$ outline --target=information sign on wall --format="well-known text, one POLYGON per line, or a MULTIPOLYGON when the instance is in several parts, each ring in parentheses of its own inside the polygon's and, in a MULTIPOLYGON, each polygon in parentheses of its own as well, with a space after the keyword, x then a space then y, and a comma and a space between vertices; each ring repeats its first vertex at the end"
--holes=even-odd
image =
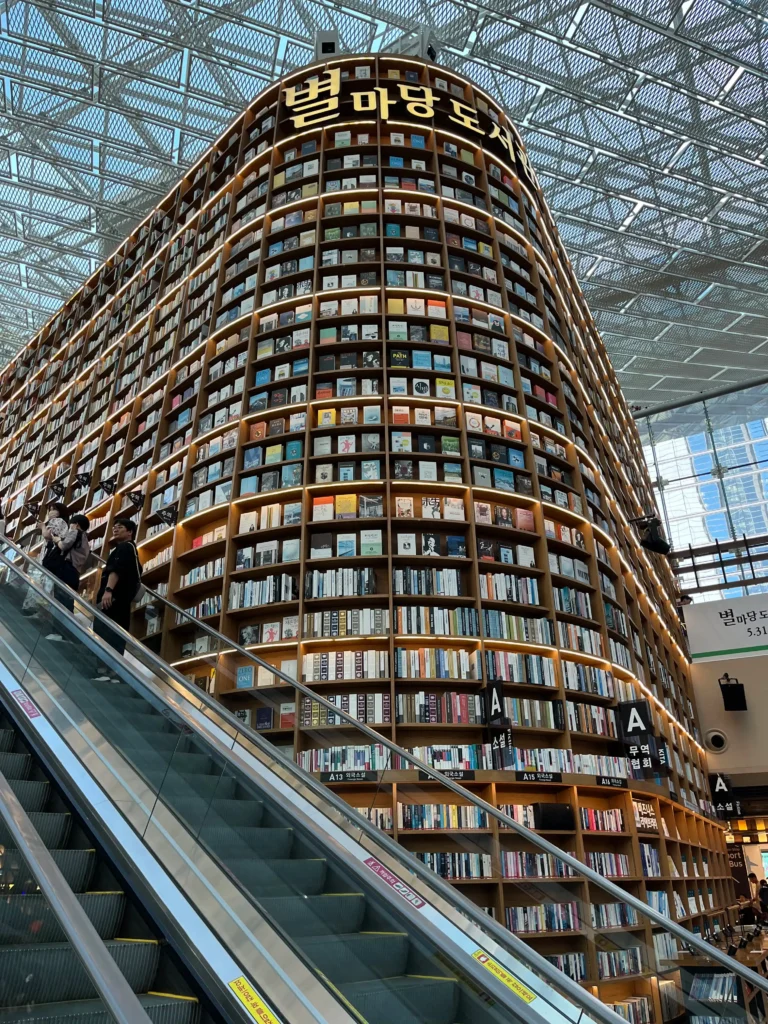
POLYGON ((768 593, 738 599, 696 603, 686 608, 685 617, 692 660, 703 661, 726 657, 732 658, 753 656, 760 653, 768 653, 768 593))

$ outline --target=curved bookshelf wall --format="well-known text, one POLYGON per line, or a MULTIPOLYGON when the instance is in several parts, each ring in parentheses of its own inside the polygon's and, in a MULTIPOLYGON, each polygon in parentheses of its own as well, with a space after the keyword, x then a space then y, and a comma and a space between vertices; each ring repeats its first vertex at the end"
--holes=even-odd
MULTIPOLYGON (((267 88, 0 376, 0 477, 12 536, 34 549, 34 505, 60 493, 74 510, 87 510, 97 551, 119 513, 137 518, 146 583, 342 704, 434 765, 467 773, 466 784, 492 803, 532 820, 531 804, 570 804, 574 820, 558 841, 698 930, 706 931, 733 897, 721 828, 714 824, 670 573, 664 561, 640 549, 630 522, 654 507, 637 434, 517 133, 491 99, 470 83, 424 61, 384 56, 344 57, 267 88), (666 770, 628 761, 620 737, 617 703, 649 699, 666 770), (505 718, 489 720, 491 691, 505 718)), ((408 771, 390 770, 379 750, 352 750, 354 734, 321 718, 266 673, 255 679, 228 654, 212 674, 204 643, 189 624, 147 617, 138 610, 134 627, 145 640, 313 771, 385 770, 378 781, 334 783, 344 797, 447 875, 477 872, 454 883, 524 935, 516 873, 521 843, 491 823, 428 802, 408 771), (460 854, 470 840, 480 856, 467 866, 440 854, 460 854)), ((544 954, 584 956, 571 971, 611 1003, 647 999, 657 1021, 664 1014, 646 962, 625 964, 619 979, 584 938, 541 930, 531 940, 544 954)))

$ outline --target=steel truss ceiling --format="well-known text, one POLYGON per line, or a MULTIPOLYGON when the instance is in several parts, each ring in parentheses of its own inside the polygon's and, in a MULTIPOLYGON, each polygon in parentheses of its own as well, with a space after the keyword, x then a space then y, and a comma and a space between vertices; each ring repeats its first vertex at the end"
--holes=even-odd
POLYGON ((213 0, 3 0, 0 15, 0 359, 6 358, 35 332, 265 83, 312 60, 315 30, 337 28, 345 51, 385 51, 426 24, 434 31, 441 63, 461 71, 499 99, 520 127, 630 402, 656 404, 768 373, 768 166, 768 3, 733 0, 527 0, 474 3, 467 0, 213 0))

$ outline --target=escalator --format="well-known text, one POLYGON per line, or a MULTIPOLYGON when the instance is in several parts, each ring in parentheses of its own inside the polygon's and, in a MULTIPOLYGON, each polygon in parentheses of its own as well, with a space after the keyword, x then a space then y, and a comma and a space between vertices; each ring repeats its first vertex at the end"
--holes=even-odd
MULTIPOLYGON (((180 730, 164 708, 154 705, 90 651, 75 642, 46 641, 42 626, 21 613, 17 602, 0 599, 1 641, 6 644, 12 634, 14 651, 34 651, 35 672, 48 674, 114 749, 131 764, 279 932, 285 935, 353 1016, 372 1024, 490 1024, 511 1019, 504 1009, 488 1006, 445 965, 437 950, 411 938, 405 926, 382 902, 351 883, 349 871, 294 825, 292 816, 262 796, 213 755, 203 740, 180 730)), ((135 991, 151 991, 157 946, 152 939, 120 944, 114 910, 122 896, 103 890, 89 906, 103 907, 103 938, 110 940, 110 951, 125 958, 135 991)), ((51 811, 45 823, 49 840, 62 842, 69 817, 51 811)), ((94 860, 78 850, 73 853, 81 870, 74 879, 82 892, 94 860)), ((65 985, 49 1000, 85 998, 65 985)), ((23 772, 28 769, 32 759, 22 753, 9 755, 23 772)), ((39 803, 49 784, 31 783, 39 803)), ((184 1022, 195 1017, 153 1017, 152 1019, 184 1022)), ((73 852, 66 848, 59 855, 68 858, 73 852)), ((34 993, 37 1003, 44 993, 34 993)))
MULTIPOLYGON (((27 749, 66 782, 84 824, 58 830, 43 815, 67 814, 57 797, 29 808, 51 848, 65 844, 55 856, 92 863, 72 877, 85 897, 125 891, 99 859, 82 856, 94 834, 115 863, 117 877, 135 870, 141 907, 153 906, 160 933, 174 948, 176 969, 165 983, 162 943, 154 976, 130 977, 144 998, 195 995, 195 981, 209 1000, 181 1008, 191 1015, 209 1005, 225 1019, 328 1024, 493 1024, 524 1020, 530 1024, 616 1024, 617 1014, 482 912, 339 799, 141 646, 127 638, 129 659, 118 656, 86 629, 87 604, 78 605, 76 618, 48 598, 38 582, 30 584, 44 610, 34 619, 21 613, 30 580, 22 551, 12 549, 17 566, 0 557, 0 702, 21 736, 5 739, 20 776, 14 786, 44 780, 27 749), (198 952, 184 946, 191 933, 199 938, 198 952), (189 928, 190 905, 200 922, 189 928), (187 900, 185 913, 172 909, 187 900)), ((153 932, 127 931, 139 918, 116 912, 100 933, 113 949, 130 938, 149 946, 153 932)), ((459 786, 458 792, 557 860, 569 857, 459 786)), ((631 896, 572 859, 565 878, 578 871, 612 899, 631 896)), ((391 744, 392 765, 428 769, 391 744)), ((166 1005, 147 1006, 152 1020, 175 1021, 166 1005)), ((642 976, 661 978, 652 950, 642 976)), ((81 1000, 89 994, 49 996, 44 988, 34 998, 81 1000)), ((684 930, 656 914, 654 924, 685 935, 684 930)), ((445 799, 458 786, 446 780, 445 799)), ((768 993, 768 982, 759 978, 757 988, 768 993)), ((718 964, 728 959, 712 950, 718 964)))
MULTIPOLYGON (((94 928, 151 1021, 157 1024, 198 1024, 215 1019, 202 1009, 193 985, 185 980, 159 930, 154 927, 84 829, 6 714, 0 717, 0 771, 94 928)), ((23 854, 15 847, 9 829, 0 821, 1 864, 0 869, 0 1021, 42 1024, 66 1019, 101 1024, 112 1020, 48 901, 43 896, 23 854)))

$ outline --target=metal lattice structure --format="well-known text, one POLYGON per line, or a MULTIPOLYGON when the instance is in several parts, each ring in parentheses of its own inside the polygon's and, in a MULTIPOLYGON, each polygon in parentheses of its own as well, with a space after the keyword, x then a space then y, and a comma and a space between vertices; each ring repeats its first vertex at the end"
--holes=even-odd
POLYGON ((312 60, 315 31, 337 29, 344 51, 385 51, 427 26, 433 33, 439 61, 471 78, 503 104, 520 128, 629 401, 653 405, 768 373, 768 184, 766 114, 768 95, 768 6, 736 0, 522 0, 517 4, 463 0, 217 0, 5 0, 0 21, 2 141, 0 145, 0 358, 7 358, 40 327, 265 83, 312 60))

